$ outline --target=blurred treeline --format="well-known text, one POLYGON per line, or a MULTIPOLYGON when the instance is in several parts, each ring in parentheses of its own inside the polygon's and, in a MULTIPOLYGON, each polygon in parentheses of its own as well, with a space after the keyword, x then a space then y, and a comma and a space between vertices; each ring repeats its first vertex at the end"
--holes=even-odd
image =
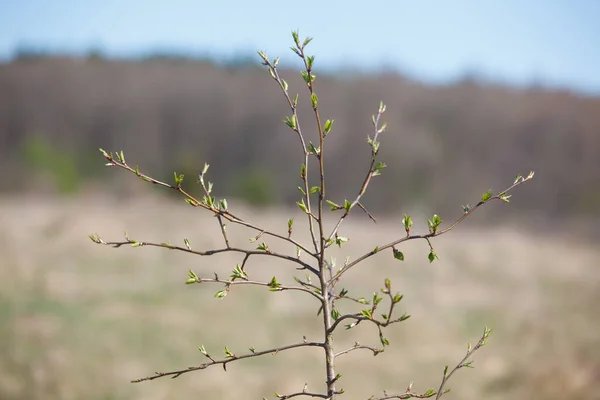
MULTIPOLYGON (((91 186, 108 190, 134 190, 141 184, 123 172, 107 171, 97 148, 124 151, 129 163, 139 165, 141 171, 163 179, 172 179, 173 171, 186 174, 187 185, 192 185, 205 162, 211 164, 210 176, 217 196, 237 196, 258 205, 298 201, 299 170, 302 159, 298 137, 281 122, 290 112, 279 88, 262 67, 245 59, 238 63, 220 64, 212 61, 157 57, 132 61, 107 60, 94 55, 80 58, 50 57, 21 57, 0 66, 0 184, 4 192, 47 189, 67 193, 91 186), (118 184, 106 185, 108 176, 118 184)), ((381 137, 380 159, 388 165, 381 177, 375 178, 364 204, 401 212, 416 207, 425 211, 459 214, 463 203, 475 202, 486 189, 500 189, 511 183, 517 173, 538 172, 535 180, 515 199, 512 209, 546 218, 599 216, 600 202, 600 98, 586 97, 573 93, 534 86, 523 90, 466 79, 442 87, 417 83, 391 71, 370 75, 347 72, 320 74, 316 58, 317 90, 322 117, 336 119, 327 144, 326 168, 330 178, 327 197, 337 202, 354 197, 365 174, 370 155, 365 136, 372 134, 371 117, 382 99, 387 105, 387 131, 381 137)), ((290 84, 290 92, 300 94, 300 123, 308 139, 316 142, 315 123, 298 66, 280 72, 290 84)))

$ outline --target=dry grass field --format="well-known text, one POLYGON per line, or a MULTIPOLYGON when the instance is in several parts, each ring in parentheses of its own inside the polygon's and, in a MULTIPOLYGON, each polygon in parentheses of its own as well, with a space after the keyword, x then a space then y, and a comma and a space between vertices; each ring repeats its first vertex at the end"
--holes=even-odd
MULTIPOLYGON (((155 248, 110 248, 93 244, 86 235, 97 232, 106 240, 121 239, 125 229, 133 239, 180 243, 187 237, 197 250, 223 246, 217 223, 210 216, 181 202, 174 203, 152 193, 127 201, 116 196, 91 194, 70 198, 13 197, 0 199, 0 398, 8 400, 61 399, 111 400, 134 399, 257 399, 302 389, 305 381, 314 392, 323 388, 323 366, 320 349, 298 350, 230 364, 227 373, 217 367, 169 379, 133 384, 128 382, 155 372, 196 365, 205 361, 196 346, 203 344, 211 353, 222 356, 224 345, 241 354, 252 345, 258 350, 299 340, 321 340, 315 300, 293 292, 272 293, 263 288, 236 287, 221 301, 213 297, 219 286, 184 284, 189 268, 201 276, 210 276, 215 271, 226 277, 241 258, 227 254, 201 258, 155 248)), ((600 248, 568 235, 550 235, 523 222, 504 227, 475 228, 467 222, 433 242, 441 260, 428 264, 426 242, 410 242, 403 248, 407 261, 399 262, 384 251, 350 272, 344 285, 353 295, 366 297, 380 288, 384 278, 391 278, 395 289, 406 295, 398 310, 413 315, 407 321, 393 326, 387 333, 392 346, 378 357, 356 351, 338 360, 346 399, 365 399, 384 390, 403 391, 411 380, 416 391, 438 386, 444 364, 456 363, 487 326, 495 329, 488 345, 475 355, 475 370, 461 370, 449 384, 448 400, 503 399, 600 399, 600 248)), ((386 216, 377 226, 360 217, 345 222, 341 232, 351 240, 336 257, 342 263, 345 254, 356 256, 403 234, 399 216, 386 216)), ((281 282, 290 282, 295 270, 290 265, 256 257, 248 264, 248 274, 255 278, 277 276, 281 282)), ((290 213, 279 210, 265 212, 241 208, 240 214, 284 233, 290 213)), ((377 333, 368 325, 338 335, 335 345, 340 349, 357 341, 378 345, 377 333)), ((249 246, 250 231, 230 226, 231 239, 240 246, 249 246)), ((294 252, 270 241, 269 247, 294 252)), ((474 220, 486 212, 485 207, 473 215, 474 220)), ((486 207, 504 207, 499 202, 486 207)))

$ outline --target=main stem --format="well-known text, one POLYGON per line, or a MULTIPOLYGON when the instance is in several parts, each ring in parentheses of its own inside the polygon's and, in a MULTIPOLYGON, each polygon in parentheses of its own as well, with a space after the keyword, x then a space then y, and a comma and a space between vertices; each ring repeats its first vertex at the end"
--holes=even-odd
MULTIPOLYGON (((319 170, 320 174, 320 185, 318 211, 318 221, 320 240, 319 269, 319 277, 321 286, 324 328, 324 347, 326 360, 327 392, 328 399, 334 399, 336 394, 335 385, 336 376, 334 362, 333 336, 331 330, 332 325, 331 308, 332 303, 330 297, 326 272, 328 268, 325 262, 325 252, 327 240, 324 233, 323 206, 325 195, 324 160, 323 161, 324 149, 324 136, 318 111, 315 106, 315 114, 320 140, 319 170)), ((310 88, 312 94, 312 84, 310 88)))
POLYGON ((334 358, 333 339, 331 329, 332 325, 331 310, 331 304, 327 282, 327 279, 325 273, 326 268, 321 268, 319 272, 319 276, 321 283, 321 291, 323 295, 322 305, 323 309, 324 335, 325 333, 324 346, 326 360, 327 392, 328 399, 333 399, 335 395, 335 375, 336 377, 334 362, 334 358))

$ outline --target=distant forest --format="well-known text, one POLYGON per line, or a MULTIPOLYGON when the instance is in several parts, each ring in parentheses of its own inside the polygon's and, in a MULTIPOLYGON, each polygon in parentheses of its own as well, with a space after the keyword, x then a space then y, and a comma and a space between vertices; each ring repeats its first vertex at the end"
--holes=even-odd
MULTIPOLYGON (((218 196, 237 196, 260 206, 299 200, 299 167, 302 160, 298 138, 281 122, 290 112, 278 87, 256 61, 243 57, 225 62, 156 55, 134 60, 106 60, 100 51, 81 58, 51 56, 33 51, 21 51, 11 62, 0 65, 0 186, 5 193, 20 190, 55 190, 67 193, 86 187, 105 187, 109 190, 135 191, 140 183, 123 174, 107 173, 97 149, 124 150, 128 161, 157 177, 171 180, 173 171, 186 174, 186 185, 194 185, 195 177, 206 161, 211 165, 210 176, 218 196)), ((517 173, 537 172, 536 179, 516 196, 512 209, 545 217, 600 216, 600 98, 537 87, 518 89, 466 79, 447 85, 429 85, 407 79, 396 72, 319 74, 318 56, 316 89, 323 117, 336 119, 327 144, 326 170, 331 179, 327 196, 338 203, 355 196, 371 157, 365 138, 372 133, 371 118, 381 99, 387 106, 387 130, 381 137, 380 159, 388 165, 381 177, 376 177, 364 204, 386 210, 401 212, 416 208, 420 211, 459 214, 463 204, 475 202, 488 188, 498 190, 511 183, 517 173)), ((316 141, 309 99, 298 70, 281 70, 281 74, 300 97, 300 122, 309 140, 316 141)))

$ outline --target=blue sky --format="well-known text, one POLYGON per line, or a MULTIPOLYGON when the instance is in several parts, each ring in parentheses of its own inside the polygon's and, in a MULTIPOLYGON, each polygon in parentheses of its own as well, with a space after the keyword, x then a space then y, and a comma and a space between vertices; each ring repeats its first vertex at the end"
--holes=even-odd
POLYGON ((120 56, 143 53, 156 48, 205 53, 228 57, 261 49, 271 56, 282 56, 282 61, 296 61, 288 48, 291 43, 290 30, 299 29, 301 34, 314 37, 310 50, 316 57, 317 64, 327 68, 343 67, 369 69, 385 66, 399 69, 418 79, 442 83, 455 79, 468 71, 475 71, 492 80, 526 85, 533 81, 600 95, 600 0, 467 0, 326 1, 316 2, 262 0, 258 1, 126 0, 0 0, 0 59, 9 59, 17 45, 26 44, 75 52, 94 46, 109 54, 120 56))

